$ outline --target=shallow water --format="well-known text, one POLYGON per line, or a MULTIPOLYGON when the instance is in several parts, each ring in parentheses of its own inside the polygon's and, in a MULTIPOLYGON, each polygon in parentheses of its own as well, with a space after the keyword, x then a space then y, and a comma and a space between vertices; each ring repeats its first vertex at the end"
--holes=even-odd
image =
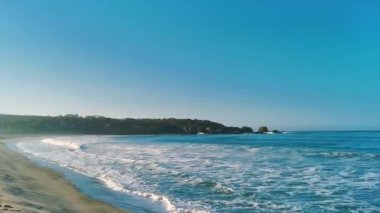
POLYGON ((70 178, 87 193, 96 193, 97 197, 120 207, 142 212, 380 212, 380 132, 298 132, 278 135, 216 135, 194 136, 94 136, 54 137, 37 140, 33 144, 23 140, 17 144, 18 148, 33 158, 57 165, 95 179, 70 178), (102 190, 92 190, 98 185, 106 188, 102 190))

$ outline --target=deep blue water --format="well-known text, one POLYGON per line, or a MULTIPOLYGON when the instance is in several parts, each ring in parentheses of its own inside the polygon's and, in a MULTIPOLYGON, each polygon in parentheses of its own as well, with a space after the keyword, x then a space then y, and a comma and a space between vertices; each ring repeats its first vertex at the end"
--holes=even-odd
POLYGON ((16 146, 31 157, 37 160, 47 162, 65 171, 67 177, 75 183, 82 191, 117 206, 137 212, 380 212, 380 132, 297 132, 277 135, 216 135, 194 136, 81 136, 48 138, 31 141, 20 141, 16 146))

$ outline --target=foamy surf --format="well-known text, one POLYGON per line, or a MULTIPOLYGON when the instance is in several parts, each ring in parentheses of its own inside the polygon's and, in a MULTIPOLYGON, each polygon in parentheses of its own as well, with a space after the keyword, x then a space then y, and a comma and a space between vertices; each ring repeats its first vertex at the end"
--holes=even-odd
POLYGON ((153 193, 149 193, 145 192, 135 191, 124 188, 122 185, 117 183, 113 180, 103 175, 97 178, 102 181, 107 187, 113 190, 121 192, 133 194, 150 200, 155 202, 159 202, 168 212, 172 213, 176 213, 178 212, 176 208, 170 201, 166 196, 157 195, 153 193))
POLYGON ((61 146, 66 147, 70 149, 80 149, 80 145, 77 144, 72 142, 69 140, 54 138, 45 138, 47 139, 42 139, 41 142, 47 144, 58 146, 61 146))

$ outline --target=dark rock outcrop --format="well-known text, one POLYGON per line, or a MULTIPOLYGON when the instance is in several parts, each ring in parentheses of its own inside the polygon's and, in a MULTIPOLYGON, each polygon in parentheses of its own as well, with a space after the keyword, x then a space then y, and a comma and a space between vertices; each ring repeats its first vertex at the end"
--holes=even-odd
POLYGON ((261 126, 260 128, 259 126, 258 133, 265 133, 269 132, 268 127, 264 126, 261 126))

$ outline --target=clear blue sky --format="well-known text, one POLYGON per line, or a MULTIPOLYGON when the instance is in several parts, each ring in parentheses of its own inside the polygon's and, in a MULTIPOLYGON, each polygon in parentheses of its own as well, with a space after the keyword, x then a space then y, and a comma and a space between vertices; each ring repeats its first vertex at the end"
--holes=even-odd
POLYGON ((0 0, 0 113, 51 115, 74 113, 82 115, 101 115, 115 117, 172 117, 208 119, 231 125, 248 125, 254 127, 265 125, 275 128, 292 130, 351 129, 380 129, 380 1, 335 0, 296 1, 246 0, 235 1, 213 0, 134 1, 124 0, 117 1, 69 0, 62 1, 48 0, 0 0))

